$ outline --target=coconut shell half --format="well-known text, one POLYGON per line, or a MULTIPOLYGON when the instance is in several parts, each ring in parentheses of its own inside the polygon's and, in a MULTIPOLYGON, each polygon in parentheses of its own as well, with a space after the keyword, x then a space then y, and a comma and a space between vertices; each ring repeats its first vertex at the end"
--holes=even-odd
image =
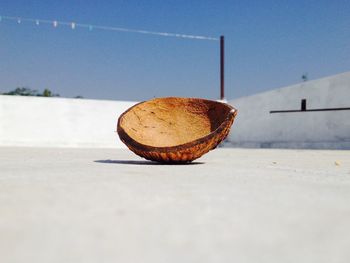
POLYGON ((220 142, 224 140, 228 134, 238 111, 228 104, 215 101, 195 98, 166 97, 168 98, 158 98, 143 102, 137 104, 127 110, 119 117, 118 122, 117 131, 120 138, 127 146, 131 151, 144 158, 149 160, 168 163, 181 163, 190 162, 200 157, 217 146, 220 142))

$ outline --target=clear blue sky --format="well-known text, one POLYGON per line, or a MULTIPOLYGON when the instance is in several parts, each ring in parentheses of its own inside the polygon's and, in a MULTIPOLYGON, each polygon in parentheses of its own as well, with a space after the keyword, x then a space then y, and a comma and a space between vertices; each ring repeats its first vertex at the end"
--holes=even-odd
MULTIPOLYGON (((64 21, 73 21, 82 23, 189 34, 215 36, 226 35, 226 98, 231 99, 300 82, 302 74, 307 72, 310 80, 350 70, 350 0, 288 1, 221 1, 197 0, 99 1, 82 0, 78 1, 30 1, 2 0, 0 4, 0 15, 64 21)), ((219 43, 214 41, 205 41, 171 38, 138 34, 77 28, 73 30, 66 26, 37 25, 29 22, 18 24, 14 21, 3 20, 0 24, 0 92, 11 90, 21 85, 40 90, 48 88, 65 97, 80 95, 89 98, 123 100, 145 100, 153 97, 166 96, 185 96, 215 99, 219 97, 219 43)))

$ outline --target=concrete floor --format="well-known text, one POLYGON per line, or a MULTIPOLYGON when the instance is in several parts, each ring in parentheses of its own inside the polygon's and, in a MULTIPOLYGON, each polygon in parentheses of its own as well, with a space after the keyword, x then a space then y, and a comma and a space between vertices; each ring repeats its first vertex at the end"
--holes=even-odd
POLYGON ((218 149, 209 153, 192 165, 159 165, 142 160, 127 150, 97 149, 0 148, 0 263, 17 262, 75 262, 153 262, 328 262, 350 262, 350 151, 218 149))

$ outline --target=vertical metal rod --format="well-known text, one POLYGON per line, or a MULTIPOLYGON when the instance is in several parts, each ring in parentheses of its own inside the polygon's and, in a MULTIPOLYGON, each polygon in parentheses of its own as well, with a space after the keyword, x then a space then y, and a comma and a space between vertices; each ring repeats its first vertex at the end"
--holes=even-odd
POLYGON ((301 102, 301 111, 306 111, 306 99, 302 99, 301 102))
POLYGON ((224 91, 224 36, 220 36, 220 100, 224 100, 225 96, 224 91))

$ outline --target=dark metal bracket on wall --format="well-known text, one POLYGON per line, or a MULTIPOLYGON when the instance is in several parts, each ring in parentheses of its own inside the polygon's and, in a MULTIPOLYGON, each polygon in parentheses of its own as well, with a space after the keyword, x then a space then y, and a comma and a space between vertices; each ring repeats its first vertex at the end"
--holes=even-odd
POLYGON ((302 99, 301 102, 301 108, 298 110, 274 110, 270 111, 270 114, 275 113, 285 113, 302 112, 308 112, 325 111, 335 111, 350 110, 350 107, 346 107, 332 108, 321 108, 311 109, 307 109, 306 104, 306 99, 302 99))

